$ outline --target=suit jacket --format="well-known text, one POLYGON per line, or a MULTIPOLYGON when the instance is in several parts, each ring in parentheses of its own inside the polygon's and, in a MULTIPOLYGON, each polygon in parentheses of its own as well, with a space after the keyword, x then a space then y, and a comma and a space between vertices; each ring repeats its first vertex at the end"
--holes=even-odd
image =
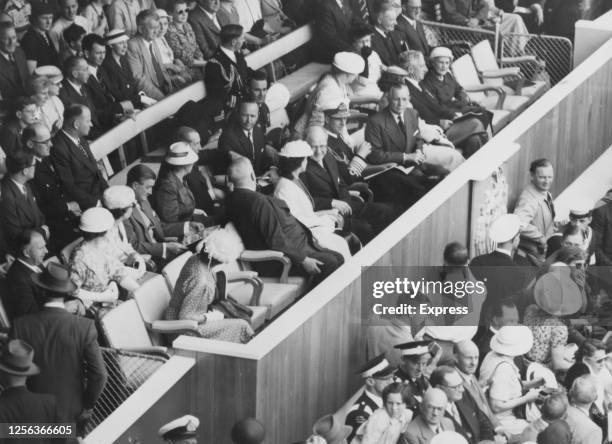
MULTIPOLYGON (((163 75, 163 82, 159 81, 156 71, 149 47, 148 42, 139 33, 128 40, 128 45, 127 60, 133 75, 136 80, 138 90, 142 90, 146 95, 156 100, 161 100, 170 90, 170 80, 165 70, 160 64, 161 72, 163 75)), ((157 60, 161 62, 161 57, 158 53, 156 45, 152 45, 157 60)))
POLYGON ((16 119, 11 119, 3 125, 0 131, 0 146, 4 151, 6 155, 12 154, 16 151, 22 147, 21 137, 22 129, 19 123, 16 119))
POLYGON ((270 249, 281 251, 289 257, 294 265, 298 265, 307 257, 308 253, 316 249, 313 245, 311 232, 299 222, 296 218, 292 216, 286 203, 282 200, 250 190, 237 188, 228 196, 226 206, 229 220, 233 222, 244 243, 246 248, 255 250, 270 249))
POLYGON ((166 237, 173 237, 182 238, 184 234, 184 222, 164 223, 152 207, 149 201, 146 200, 139 202, 140 208, 143 212, 153 224, 153 229, 156 233, 155 235, 158 239, 166 237))
POLYGON ((9 269, 6 277, 7 285, 7 291, 3 300, 4 306, 11 321, 20 316, 38 312, 43 302, 43 292, 39 287, 35 285, 31 279, 35 272, 24 264, 19 260, 15 260, 9 269))
POLYGON ((35 177, 29 182, 39 207, 47 221, 59 221, 63 222, 68 221, 73 218, 72 214, 69 212, 66 204, 70 201, 64 190, 61 179, 60 179, 50 157, 47 157, 36 162, 35 177))
POLYGON ((426 37, 422 22, 418 19, 414 27, 410 24, 402 13, 397 19, 396 31, 397 30, 402 33, 403 37, 410 49, 420 51, 426 58, 430 51, 430 47, 426 37))
POLYGON ((365 167, 365 159, 356 158, 355 154, 352 149, 348 146, 346 142, 339 137, 330 134, 328 138, 328 148, 331 154, 335 157, 337 166, 338 166, 341 178, 345 183, 350 184, 361 179, 362 168, 365 167), (355 168, 351 169, 351 166, 359 163, 359 168, 355 168))
MULTIPOLYGON (((102 126, 99 117, 99 110, 97 110, 90 91, 85 84, 81 86, 81 93, 78 92, 66 78, 62 82, 62 87, 59 93, 59 97, 66 108, 73 104, 79 104, 88 107, 91 112, 93 127, 92 132, 99 134, 102 132, 102 126)), ((91 137, 96 137, 95 135, 91 134, 91 137)))
POLYGON ((485 21, 488 15, 489 9, 484 1, 460 0, 442 0, 441 4, 444 21, 451 24, 462 26, 467 25, 468 20, 472 18, 476 18, 481 21, 485 21))
POLYGON ((439 125, 441 119, 453 120, 455 114, 448 109, 440 106, 436 98, 423 88, 419 89, 413 84, 408 81, 406 83, 410 92, 410 101, 421 118, 428 124, 439 125))
POLYGON ((152 200, 153 206, 162 220, 167 223, 185 222, 192 220, 193 215, 195 208, 195 202, 193 194, 185 184, 173 173, 170 173, 158 178, 153 191, 152 200))
POLYGON ((387 38, 383 37, 377 29, 375 29, 372 34, 371 44, 373 49, 379 56, 383 64, 387 66, 399 65, 400 61, 399 58, 399 54, 403 52, 406 44, 403 38, 403 34, 397 31, 392 31, 387 33, 387 38))
POLYGON ((98 345, 96 328, 93 320, 68 313, 64 308, 44 307, 40 312, 16 319, 13 328, 13 336, 29 343, 34 348, 34 362, 42 369, 40 374, 29 378, 28 385, 31 390, 37 393, 48 393, 56 396, 60 408, 64 411, 66 419, 71 422, 75 420, 83 409, 92 409, 106 383, 107 375, 100 349, 98 345))
MULTIPOLYGON (((420 414, 408 425, 406 430, 400 437, 398 444, 429 444, 432 438, 436 435, 429 425, 424 421, 422 416, 420 414)), ((446 417, 442 417, 438 428, 442 431, 455 431, 452 421, 446 417)))
POLYGON ((528 241, 536 241, 539 237, 543 236, 547 239, 554 233, 554 211, 549 208, 543 195, 530 183, 522 192, 519 197, 515 206, 514 213, 520 218, 524 228, 521 229, 521 239, 528 241))
POLYGON ((419 133, 418 126, 418 117, 417 112, 412 109, 406 109, 404 113, 403 120, 406 130, 405 135, 401 130, 397 121, 387 107, 370 117, 367 123, 365 134, 365 140, 371 143, 373 149, 367 159, 369 163, 376 164, 395 162, 400 164, 404 164, 403 153, 411 153, 420 148, 423 142, 418 137, 419 133))
POLYGON ((571 405, 567 408, 567 416, 565 420, 570 429, 572 444, 593 444, 602 442, 602 430, 589 418, 588 414, 571 405))
POLYGON ((341 9, 336 0, 319 2, 321 3, 315 7, 315 17, 314 26, 315 34, 314 55, 317 60, 323 63, 329 63, 337 52, 344 51, 350 51, 349 33, 352 26, 361 19, 356 17, 347 0, 343 0, 343 8, 341 9))
POLYGON ((241 127, 237 124, 229 124, 223 131, 219 139, 218 148, 227 153, 227 167, 230 161, 229 152, 232 151, 249 159, 253 166, 256 175, 260 176, 265 173, 270 166, 270 162, 265 153, 265 136, 260 127, 255 126, 252 131, 253 144, 249 139, 241 127))
POLYGON ((332 208, 332 199, 343 200, 348 202, 350 199, 346 183, 341 179, 338 164, 329 151, 323 159, 323 167, 317 162, 310 157, 308 160, 306 171, 300 176, 314 200, 316 211, 332 208))
POLYGON ((245 57, 240 53, 235 53, 236 57, 236 62, 232 61, 221 49, 217 49, 213 56, 208 62, 205 67, 204 79, 207 91, 213 99, 219 99, 226 103, 226 111, 234 108, 240 99, 246 97, 247 91, 247 79, 252 74, 252 70, 248 67, 245 57), (234 76, 230 75, 234 70, 234 76), (229 82, 230 77, 234 80, 229 82))
POLYGON ((20 44, 24 51, 27 60, 36 61, 38 66, 52 65, 59 66, 60 61, 58 53, 47 32, 48 44, 41 34, 30 27, 21 40, 20 44))
POLYGON ((196 40, 205 60, 210 59, 215 53, 220 43, 220 33, 221 29, 217 27, 204 10, 199 5, 189 12, 188 21, 194 32, 196 40))
MULTIPOLYGON (((25 386, 15 386, 6 388, 0 393, 0 421, 3 423, 59 423, 64 420, 56 399, 53 395, 33 393, 28 390, 25 386)), ((64 440, 34 438, 32 439, 20 439, 19 442, 26 444, 46 444, 64 442, 64 440)))
POLYGON ((104 130, 110 129, 115 123, 115 115, 124 113, 121 106, 115 99, 105 85, 109 82, 106 78, 106 72, 99 66, 98 73, 99 79, 92 75, 89 76, 86 86, 88 92, 95 109, 100 124, 104 130))
POLYGON ((103 70, 104 74, 102 78, 105 86, 114 99, 119 102, 127 100, 131 101, 135 107, 141 106, 140 98, 137 83, 134 77, 127 59, 124 55, 118 63, 109 50, 101 68, 97 68, 103 70))
POLYGON ((134 248, 138 252, 142 254, 150 254, 151 256, 159 258, 163 256, 163 244, 164 240, 163 231, 150 220, 139 207, 135 207, 129 219, 124 221, 124 225, 128 241, 134 248))
POLYGON ((594 252, 596 257, 597 265, 612 265, 612 202, 609 202, 604 205, 599 207, 593 211, 593 214, 591 226, 593 230, 593 239, 592 243, 594 252))
POLYGON ((81 137, 81 143, 88 156, 62 131, 59 131, 53 139, 53 146, 51 150, 51 160, 60 178, 64 190, 69 199, 78 202, 83 211, 96 205, 103 192, 108 186, 101 173, 86 140, 81 137))
POLYGON ((26 192, 25 196, 10 178, 11 177, 7 176, 2 179, 0 205, 2 226, 10 246, 14 249, 18 248, 16 243, 18 236, 28 229, 40 229, 45 223, 45 219, 37 204, 33 193, 28 184, 25 184, 26 192))
POLYGON ((456 431, 464 436, 470 442, 476 443, 485 440, 493 440, 495 433, 492 423, 482 411, 478 407, 474 400, 468 392, 464 392, 462 400, 455 402, 461 421, 461 425, 446 411, 445 416, 451 420, 456 431))
POLYGON ((18 46, 13 55, 15 60, 15 64, 11 64, 4 56, 0 55, 0 94, 3 100, 7 100, 11 101, 25 95, 25 86, 30 76, 26 64, 26 58, 23 50, 18 46))

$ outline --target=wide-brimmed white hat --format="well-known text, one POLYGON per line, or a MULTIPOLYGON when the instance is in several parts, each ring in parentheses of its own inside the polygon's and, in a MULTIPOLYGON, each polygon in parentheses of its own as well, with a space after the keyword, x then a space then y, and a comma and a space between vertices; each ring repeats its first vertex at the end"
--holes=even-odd
POLYGON ((107 208, 97 207, 93 207, 84 211, 80 218, 79 229, 84 232, 91 233, 103 233, 109 230, 114 225, 115 221, 113 216, 107 208))
POLYGON ((436 325, 434 326, 424 326, 417 334, 418 337, 425 337, 426 335, 435 340, 457 343, 467 340, 471 340, 475 336, 478 329, 478 326, 436 325))
POLYGON ((594 205, 587 200, 589 199, 582 199, 574 201, 571 205, 569 209, 569 214, 571 218, 578 219, 591 216, 594 205))
POLYGON ((539 278, 534 287, 534 297, 537 305, 544 311, 554 316, 564 316, 574 314, 578 312, 582 306, 583 302, 582 294, 579 287, 572 279, 570 275, 570 267, 552 265, 550 271, 539 278))
POLYGON ((165 157, 165 162, 171 165, 182 166, 194 164, 198 161, 198 156, 192 149, 188 143, 180 141, 182 142, 177 142, 171 145, 168 152, 165 157))
POLYGON ((452 51, 448 48, 444 47, 437 47, 433 49, 432 50, 429 57, 428 58, 433 59, 441 57, 447 57, 451 60, 453 60, 453 55, 452 51))
POLYGON ((504 326, 493 336, 490 342, 490 349, 500 354, 513 357, 522 355, 528 352, 533 347, 533 335, 531 331, 527 326, 519 325, 515 325, 511 326, 504 326))
POLYGON ((268 90, 265 97, 265 103, 268 107, 271 113, 276 110, 285 108, 290 101, 291 95, 287 87, 280 83, 274 83, 268 90))
POLYGON ((300 158, 309 157, 313 155, 312 149, 308 143, 302 140, 298 140, 289 142, 283 146, 279 153, 280 157, 293 158, 300 158))
POLYGON ((136 201, 135 194, 132 188, 124 185, 114 185, 116 186, 111 186, 104 191, 102 199, 104 207, 110 210, 117 209, 125 209, 133 205, 136 201))
POLYGON ((349 74, 359 74, 364 71, 365 66, 365 62, 363 58, 359 55, 355 53, 349 52, 340 52, 335 54, 332 64, 335 67, 339 70, 345 72, 349 74))
POLYGON ((125 30, 120 28, 116 28, 109 31, 104 37, 107 45, 119 43, 130 40, 125 30))
POLYGON ((51 82, 56 83, 63 81, 63 75, 60 69, 53 65, 44 65, 36 67, 34 71, 34 75, 38 77, 47 77, 51 82))
POLYGON ((489 238, 496 243, 508 242, 518 235, 521 227, 521 220, 516 214, 505 214, 494 220, 489 229, 489 238))
POLYGON ((430 444, 468 444, 467 439, 457 432, 448 430, 437 434, 431 439, 430 444))

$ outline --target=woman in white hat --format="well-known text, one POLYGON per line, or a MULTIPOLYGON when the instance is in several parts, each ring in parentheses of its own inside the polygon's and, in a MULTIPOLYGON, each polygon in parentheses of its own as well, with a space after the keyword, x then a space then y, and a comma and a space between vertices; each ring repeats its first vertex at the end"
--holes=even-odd
POLYGON ((292 215, 304 225, 310 229, 320 246, 340 253, 346 262, 351 256, 348 245, 345 239, 335 233, 336 226, 342 224, 342 218, 337 209, 315 211, 313 198, 308 192, 306 187, 299 177, 306 169, 307 159, 314 153, 306 141, 294 141, 286 144, 281 150, 279 156, 280 178, 275 188, 274 196, 286 202, 292 215))
POLYGON ((468 112, 479 113, 479 119, 487 129, 490 125, 492 114, 481 106, 472 102, 463 88, 455 79, 450 70, 451 64, 453 60, 453 55, 451 50, 445 47, 435 47, 431 52, 429 57, 431 68, 427 73, 421 83, 422 88, 434 97, 445 112, 450 116, 457 118, 468 112))
MULTIPOLYGON (((47 99, 40 105, 41 111, 41 120, 49 129, 53 136, 63 125, 63 120, 64 106, 62 102, 59 98, 59 92, 62 85, 63 75, 58 67, 50 65, 38 66, 34 71, 34 78, 47 79, 47 99)), ((32 90, 38 89, 38 86, 32 90)))
POLYGON ((326 108, 326 104, 331 103, 343 102, 348 106, 353 99, 357 99, 354 95, 350 86, 357 78, 359 74, 363 72, 365 65, 364 59, 360 55, 350 52, 339 52, 334 57, 331 68, 331 72, 324 74, 308 97, 304 114, 296 123, 294 129, 297 135, 302 136, 306 127, 315 124, 324 125, 324 116, 323 112, 326 108))
POLYGON ((94 207, 85 211, 81 216, 79 228, 82 234, 83 242, 76 247, 72 253, 69 263, 71 274, 71 279, 78 288, 77 295, 83 302, 86 308, 98 312, 102 305, 115 305, 118 299, 119 292, 118 285, 128 291, 132 291, 139 287, 137 279, 141 274, 138 270, 124 265, 117 257, 108 240, 107 232, 113 228, 115 221, 112 215, 106 208, 94 207))
POLYGON ((154 41, 161 56, 161 62, 171 79, 173 86, 177 89, 187 85, 192 82, 192 77, 189 68, 183 64, 181 60, 175 57, 174 53, 165 37, 169 27, 170 17, 164 9, 158 9, 156 10, 159 20, 159 30, 157 38, 154 41))
POLYGON ((540 393, 535 387, 541 384, 541 380, 533 384, 521 382, 520 372, 513 359, 527 353, 533 345, 533 336, 529 328, 521 325, 515 326, 504 326, 494 335, 490 342, 491 350, 484 359, 481 366, 479 382, 482 387, 488 388, 489 402, 492 410, 506 432, 513 435, 522 433, 528 422, 515 416, 514 409, 539 399, 540 393), (526 389, 530 389, 524 395, 522 391, 526 389))

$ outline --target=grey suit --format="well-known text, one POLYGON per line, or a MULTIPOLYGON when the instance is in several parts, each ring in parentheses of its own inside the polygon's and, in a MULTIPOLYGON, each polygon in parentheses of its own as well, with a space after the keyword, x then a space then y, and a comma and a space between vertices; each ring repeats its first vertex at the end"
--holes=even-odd
MULTIPOLYGON (((160 68, 164 79, 161 83, 156 71, 149 47, 149 43, 139 33, 128 41, 128 48, 127 57, 128 63, 136 81, 138 89, 144 92, 148 96, 156 100, 161 100, 169 90, 170 81, 160 62, 160 68)), ((162 58, 157 51, 156 45, 151 45, 158 61, 162 58)))
MULTIPOLYGON (((420 414, 408 425, 406 431, 400 437, 398 444, 429 444, 431 440, 436 434, 428 424, 424 421, 422 416, 420 414)), ((455 429, 450 419, 442 417, 439 427, 440 431, 454 431, 455 429)))
POLYGON ((571 435, 571 440, 572 444, 596 444, 602 442, 602 430, 591 420, 586 412, 580 410, 573 406, 569 406, 567 412, 567 417, 565 420, 569 427, 571 435))
POLYGON ((417 149, 421 149, 423 141, 419 139, 418 122, 418 114, 412 109, 406 109, 402 118, 405 128, 405 133, 401 130, 397 120, 395 118, 388 107, 370 117, 367 124, 365 132, 365 139, 372 144, 372 151, 367 158, 368 163, 379 164, 390 162, 404 164, 404 153, 412 153, 417 149))
POLYGON ((204 59, 208 60, 214 55, 220 43, 220 29, 202 8, 201 6, 196 6, 189 14, 188 22, 191 24, 196 38, 196 41, 203 55, 204 59))

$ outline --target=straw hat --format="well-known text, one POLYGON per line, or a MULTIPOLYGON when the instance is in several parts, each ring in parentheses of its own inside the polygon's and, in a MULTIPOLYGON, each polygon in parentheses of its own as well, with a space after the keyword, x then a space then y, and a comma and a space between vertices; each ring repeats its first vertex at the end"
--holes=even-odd
POLYGON ((114 185, 116 186, 111 186, 104 191, 102 200, 104 207, 110 210, 117 209, 125 209, 136 203, 136 199, 135 194, 132 188, 124 185, 114 185))
POLYGON ((365 66, 365 62, 361 56, 355 53, 349 52, 340 52, 335 54, 332 65, 339 70, 349 74, 359 74, 364 71, 365 66))
POLYGON ((88 208, 81 216, 79 228, 82 231, 89 233, 104 233, 113 227, 115 221, 110 211, 105 208, 99 207, 88 208))
POLYGON ((171 165, 179 166, 183 166, 195 164, 198 160, 198 156, 192 149, 188 143, 180 141, 182 142, 177 142, 171 145, 167 154, 166 153, 165 162, 171 165))
POLYGON ((504 326, 493 336, 490 342, 490 349, 502 355, 514 357, 522 355, 528 352, 533 347, 533 335, 531 331, 528 327, 520 325, 513 326, 504 326))
POLYGON ((313 152, 311 147, 307 142, 300 140, 292 141, 284 145, 279 154, 281 157, 292 158, 303 158, 312 156, 313 152))
POLYGON ((115 44, 130 40, 124 29, 116 28, 109 31, 104 37, 107 45, 115 44))

